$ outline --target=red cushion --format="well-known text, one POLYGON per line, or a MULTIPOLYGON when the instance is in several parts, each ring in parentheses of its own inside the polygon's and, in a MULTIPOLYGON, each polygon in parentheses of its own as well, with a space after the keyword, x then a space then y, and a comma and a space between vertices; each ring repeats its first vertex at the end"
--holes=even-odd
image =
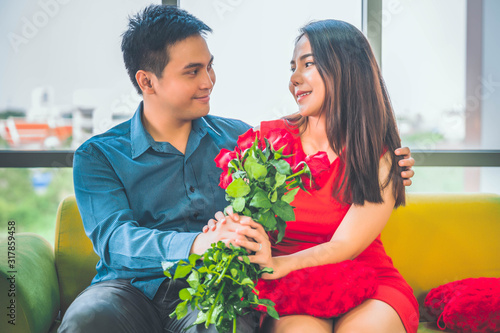
POLYGON ((500 332, 500 278, 470 278, 468 279, 452 282, 441 286, 430 291, 425 300, 424 304, 428 312, 433 316, 438 319, 437 324, 442 329, 446 328, 458 332, 500 332), (441 327, 441 320, 445 327, 441 327))
POLYGON ((474 279, 467 279, 451 282, 430 290, 425 299, 424 306, 428 313, 432 319, 437 320, 441 315, 445 307, 449 302, 454 295, 455 290, 463 290, 465 284, 465 288, 468 282, 474 279))

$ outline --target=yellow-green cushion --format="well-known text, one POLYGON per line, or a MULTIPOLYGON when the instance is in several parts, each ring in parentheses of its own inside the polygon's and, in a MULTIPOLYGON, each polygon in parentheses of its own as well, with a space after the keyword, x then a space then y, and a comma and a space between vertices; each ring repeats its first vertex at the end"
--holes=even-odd
POLYGON ((500 196, 492 194, 413 194, 408 195, 406 207, 398 208, 392 215, 382 234, 382 240, 388 254, 392 257, 394 264, 412 287, 421 307, 421 319, 427 319, 422 306, 426 295, 430 289, 449 282, 471 277, 500 277, 500 244, 499 240, 500 230, 500 196))
POLYGON ((442 332, 440 333, 447 332, 452 332, 448 330, 440 330, 435 323, 423 322, 419 324, 418 333, 427 333, 442 332))
POLYGON ((61 296, 61 310, 63 314, 71 303, 81 291, 90 285, 92 279, 96 273, 95 266, 99 259, 92 247, 92 243, 86 235, 84 231, 82 220, 74 196, 71 196, 62 201, 58 209, 56 225, 55 250, 55 258, 59 283, 59 288, 61 296))

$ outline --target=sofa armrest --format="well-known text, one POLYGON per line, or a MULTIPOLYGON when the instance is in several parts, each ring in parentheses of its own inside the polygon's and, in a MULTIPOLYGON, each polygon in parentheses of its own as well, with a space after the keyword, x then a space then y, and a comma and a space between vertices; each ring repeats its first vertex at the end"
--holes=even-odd
POLYGON ((5 238, 0 239, 0 252, 5 259, 0 260, 0 307, 1 311, 0 332, 21 332, 25 333, 36 332, 47 332, 59 312, 59 291, 53 250, 51 245, 39 235, 28 233, 14 234, 15 249, 8 247, 14 245, 5 238), (14 255, 15 263, 6 261, 8 252, 14 255), (15 325, 10 324, 8 320, 15 320, 15 325))

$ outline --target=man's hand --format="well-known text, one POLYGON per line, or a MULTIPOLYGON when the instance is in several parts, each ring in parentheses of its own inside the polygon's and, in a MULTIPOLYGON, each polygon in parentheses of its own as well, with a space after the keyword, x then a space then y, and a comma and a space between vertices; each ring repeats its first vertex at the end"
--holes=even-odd
POLYGON ((235 241, 238 240, 247 240, 246 237, 237 233, 237 229, 251 228, 248 226, 242 226, 239 222, 241 218, 230 210, 230 214, 226 216, 221 212, 217 212, 214 217, 218 220, 210 219, 208 225, 203 228, 203 233, 198 235, 193 243, 190 253, 195 253, 201 255, 210 247, 212 243, 216 243, 219 241, 224 241, 228 247, 231 242, 234 246, 238 246, 235 241))
MULTIPOLYGON (((226 216, 222 212, 218 211, 215 215, 215 219, 210 219, 207 224, 203 227, 202 231, 205 233, 209 231, 214 231, 216 228, 216 224, 219 223, 225 224, 226 220, 226 216)), ((240 218, 238 214, 234 212, 231 206, 226 207, 226 212, 231 219, 236 222, 240 222, 240 218)))
POLYGON ((415 161, 411 156, 411 152, 409 148, 407 147, 402 147, 404 148, 399 148, 395 150, 395 154, 399 156, 403 156, 404 158, 403 159, 399 161, 399 166, 403 167, 404 169, 401 174, 402 178, 404 178, 403 183, 405 186, 409 186, 413 183, 411 179, 414 175, 414 171, 412 169, 415 163, 415 161))

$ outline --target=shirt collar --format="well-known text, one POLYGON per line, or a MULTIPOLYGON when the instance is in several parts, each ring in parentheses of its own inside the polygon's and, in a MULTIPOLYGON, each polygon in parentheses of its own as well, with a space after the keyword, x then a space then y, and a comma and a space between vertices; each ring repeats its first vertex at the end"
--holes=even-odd
POLYGON ((197 133, 202 137, 209 131, 213 132, 214 133, 219 136, 221 136, 207 121, 205 118, 206 117, 203 117, 193 120, 192 125, 192 131, 196 132, 197 133))
POLYGON ((212 126, 208 123, 204 117, 203 117, 192 120, 192 127, 191 131, 187 145, 185 155, 186 161, 190 157, 199 146, 203 138, 208 134, 209 130, 212 131, 218 135, 221 135, 214 130, 212 126))
MULTIPOLYGON (((144 127, 142 122, 143 102, 141 102, 131 120, 131 148, 132 158, 134 159, 143 154, 144 152, 155 144, 154 140, 144 127)), ((188 143, 186 158, 191 154, 192 150, 196 149, 200 141, 209 131, 220 137, 222 135, 215 130, 205 118, 205 116, 197 119, 193 120, 191 134, 188 143)))

